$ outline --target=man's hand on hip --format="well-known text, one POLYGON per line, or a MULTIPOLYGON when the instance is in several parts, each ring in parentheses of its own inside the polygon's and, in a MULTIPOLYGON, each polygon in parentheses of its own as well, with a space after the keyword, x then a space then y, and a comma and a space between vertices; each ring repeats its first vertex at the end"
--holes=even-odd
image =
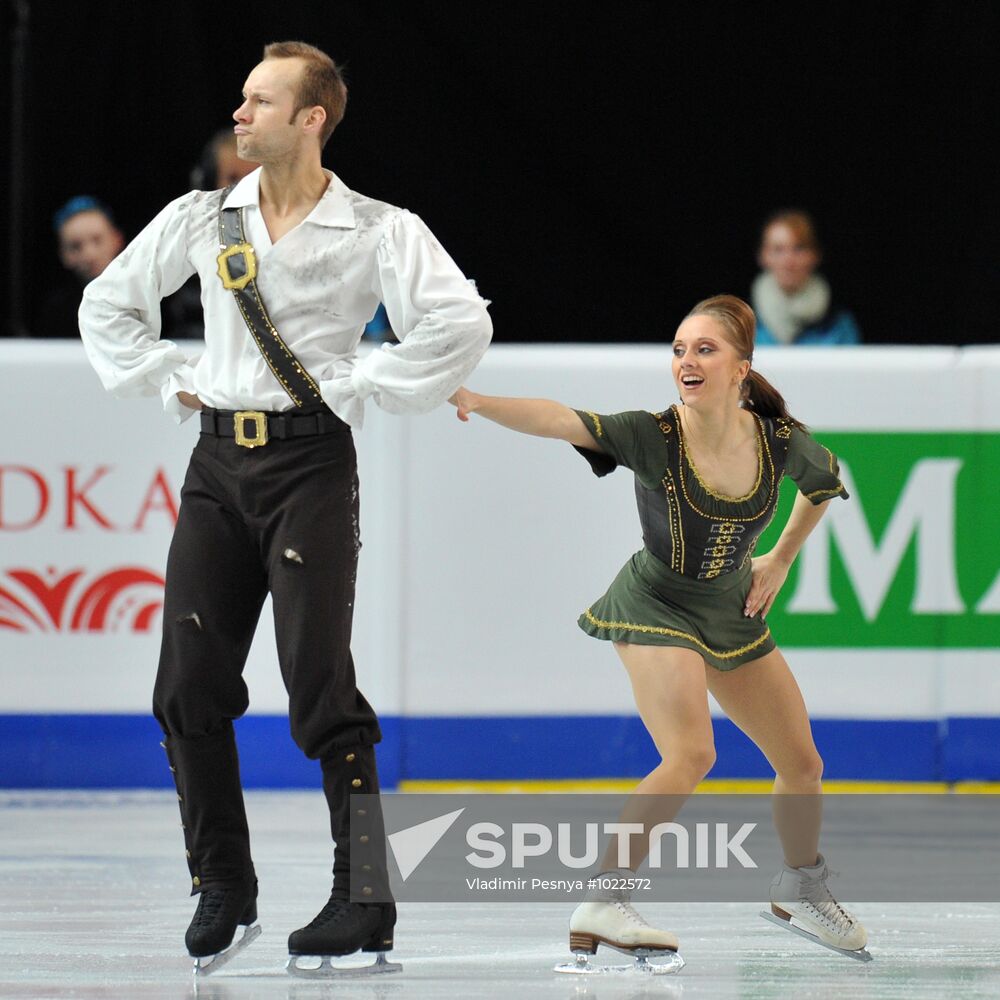
POLYGON ((202 402, 198 396, 184 391, 178 391, 177 397, 184 406, 194 410, 201 410, 203 406, 202 402))

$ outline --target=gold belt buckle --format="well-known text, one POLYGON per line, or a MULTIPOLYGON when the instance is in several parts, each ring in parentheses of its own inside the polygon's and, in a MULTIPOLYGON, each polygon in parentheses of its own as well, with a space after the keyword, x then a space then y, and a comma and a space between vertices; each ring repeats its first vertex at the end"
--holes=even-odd
POLYGON ((234 435, 236 444, 248 448, 253 448, 266 444, 268 440, 267 415, 259 411, 239 411, 234 414, 234 435), (246 431, 249 420, 253 423, 254 432, 252 437, 248 437, 246 431))
POLYGON ((242 242, 224 249, 217 257, 217 272, 221 279, 224 287, 229 290, 242 290, 256 277, 257 265, 255 254, 252 245, 246 242, 242 242), (240 256, 243 261, 244 273, 237 277, 233 276, 229 260, 235 256, 240 256))

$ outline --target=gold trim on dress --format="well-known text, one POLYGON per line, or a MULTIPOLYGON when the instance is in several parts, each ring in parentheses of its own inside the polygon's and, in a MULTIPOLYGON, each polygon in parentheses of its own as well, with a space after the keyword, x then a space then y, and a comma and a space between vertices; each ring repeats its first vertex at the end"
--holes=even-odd
POLYGON ((763 476, 763 455, 762 442, 764 430, 759 417, 752 413, 756 433, 757 463, 758 467, 756 480, 750 491, 742 496, 732 496, 716 491, 703 480, 688 451, 681 422, 678 415, 678 433, 684 457, 687 463, 699 484, 706 493, 713 498, 732 503, 740 503, 751 499, 759 490, 763 476))
POLYGON ((714 658, 725 660, 735 658, 760 646, 769 638, 771 633, 769 628, 757 639, 751 643, 730 651, 720 651, 714 650, 695 636, 685 632, 667 627, 653 626, 621 622, 607 622, 596 618, 589 607, 584 614, 588 621, 596 627, 604 629, 616 629, 651 634, 667 635, 685 639, 690 641, 714 658))
POLYGON ((597 438, 603 438, 603 431, 600 419, 598 415, 590 411, 583 411, 594 421, 594 432, 597 438))
POLYGON ((665 435, 672 432, 672 428, 668 422, 664 420, 664 414, 660 412, 651 414, 657 421, 661 430, 665 435))
POLYGON ((668 468, 661 483, 667 503, 667 518, 671 541, 671 569, 683 573, 685 554, 685 547, 683 531, 683 522, 679 507, 679 501, 674 483, 673 471, 668 468))
POLYGON ((825 490, 817 490, 804 495, 806 499, 811 500, 815 497, 819 497, 825 495, 833 496, 840 495, 844 488, 842 484, 838 482, 837 488, 825 490))
MULTIPOLYGON (((758 439, 763 445, 763 454, 770 472, 770 482, 768 494, 761 509, 755 514, 745 517, 718 515, 714 515, 707 513, 696 506, 687 490, 686 479, 683 468, 682 453, 678 456, 679 483, 685 500, 690 508, 701 517, 714 522, 751 522, 756 520, 766 513, 775 495, 777 485, 775 481, 775 470, 770 448, 765 435, 762 432, 758 439)), ((754 418, 758 423, 758 430, 762 431, 762 424, 759 417, 754 414, 754 418)), ((682 434, 678 415, 678 436, 680 440, 682 434)))

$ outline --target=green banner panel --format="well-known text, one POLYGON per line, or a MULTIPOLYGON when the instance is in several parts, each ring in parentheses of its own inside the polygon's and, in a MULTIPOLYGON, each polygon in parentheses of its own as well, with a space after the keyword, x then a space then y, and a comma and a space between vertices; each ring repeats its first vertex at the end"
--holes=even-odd
MULTIPOLYGON (((804 546, 768 619, 782 646, 846 647, 979 648, 1000 647, 1000 532, 996 524, 997 489, 1000 484, 1000 433, 822 433, 815 436, 840 458, 851 500, 833 499, 825 517, 804 546)), ((756 550, 765 553, 776 540, 791 508, 796 487, 788 478, 782 484, 780 510, 756 550)))

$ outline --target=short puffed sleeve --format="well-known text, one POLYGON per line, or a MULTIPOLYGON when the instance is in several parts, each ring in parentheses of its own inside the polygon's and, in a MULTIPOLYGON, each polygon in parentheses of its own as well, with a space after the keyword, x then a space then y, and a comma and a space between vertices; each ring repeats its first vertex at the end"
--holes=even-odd
POLYGON ((795 482, 799 491, 815 505, 837 496, 847 499, 849 495, 839 477, 839 466, 836 456, 816 441, 805 431, 792 425, 788 448, 785 471, 795 482))
POLYGON ((668 466, 668 445, 656 417, 651 413, 644 411, 630 411, 606 415, 577 409, 579 415, 601 451, 577 447, 577 451, 587 460, 595 474, 599 476, 607 475, 620 465, 632 470, 645 485, 653 486, 661 480, 668 466))

